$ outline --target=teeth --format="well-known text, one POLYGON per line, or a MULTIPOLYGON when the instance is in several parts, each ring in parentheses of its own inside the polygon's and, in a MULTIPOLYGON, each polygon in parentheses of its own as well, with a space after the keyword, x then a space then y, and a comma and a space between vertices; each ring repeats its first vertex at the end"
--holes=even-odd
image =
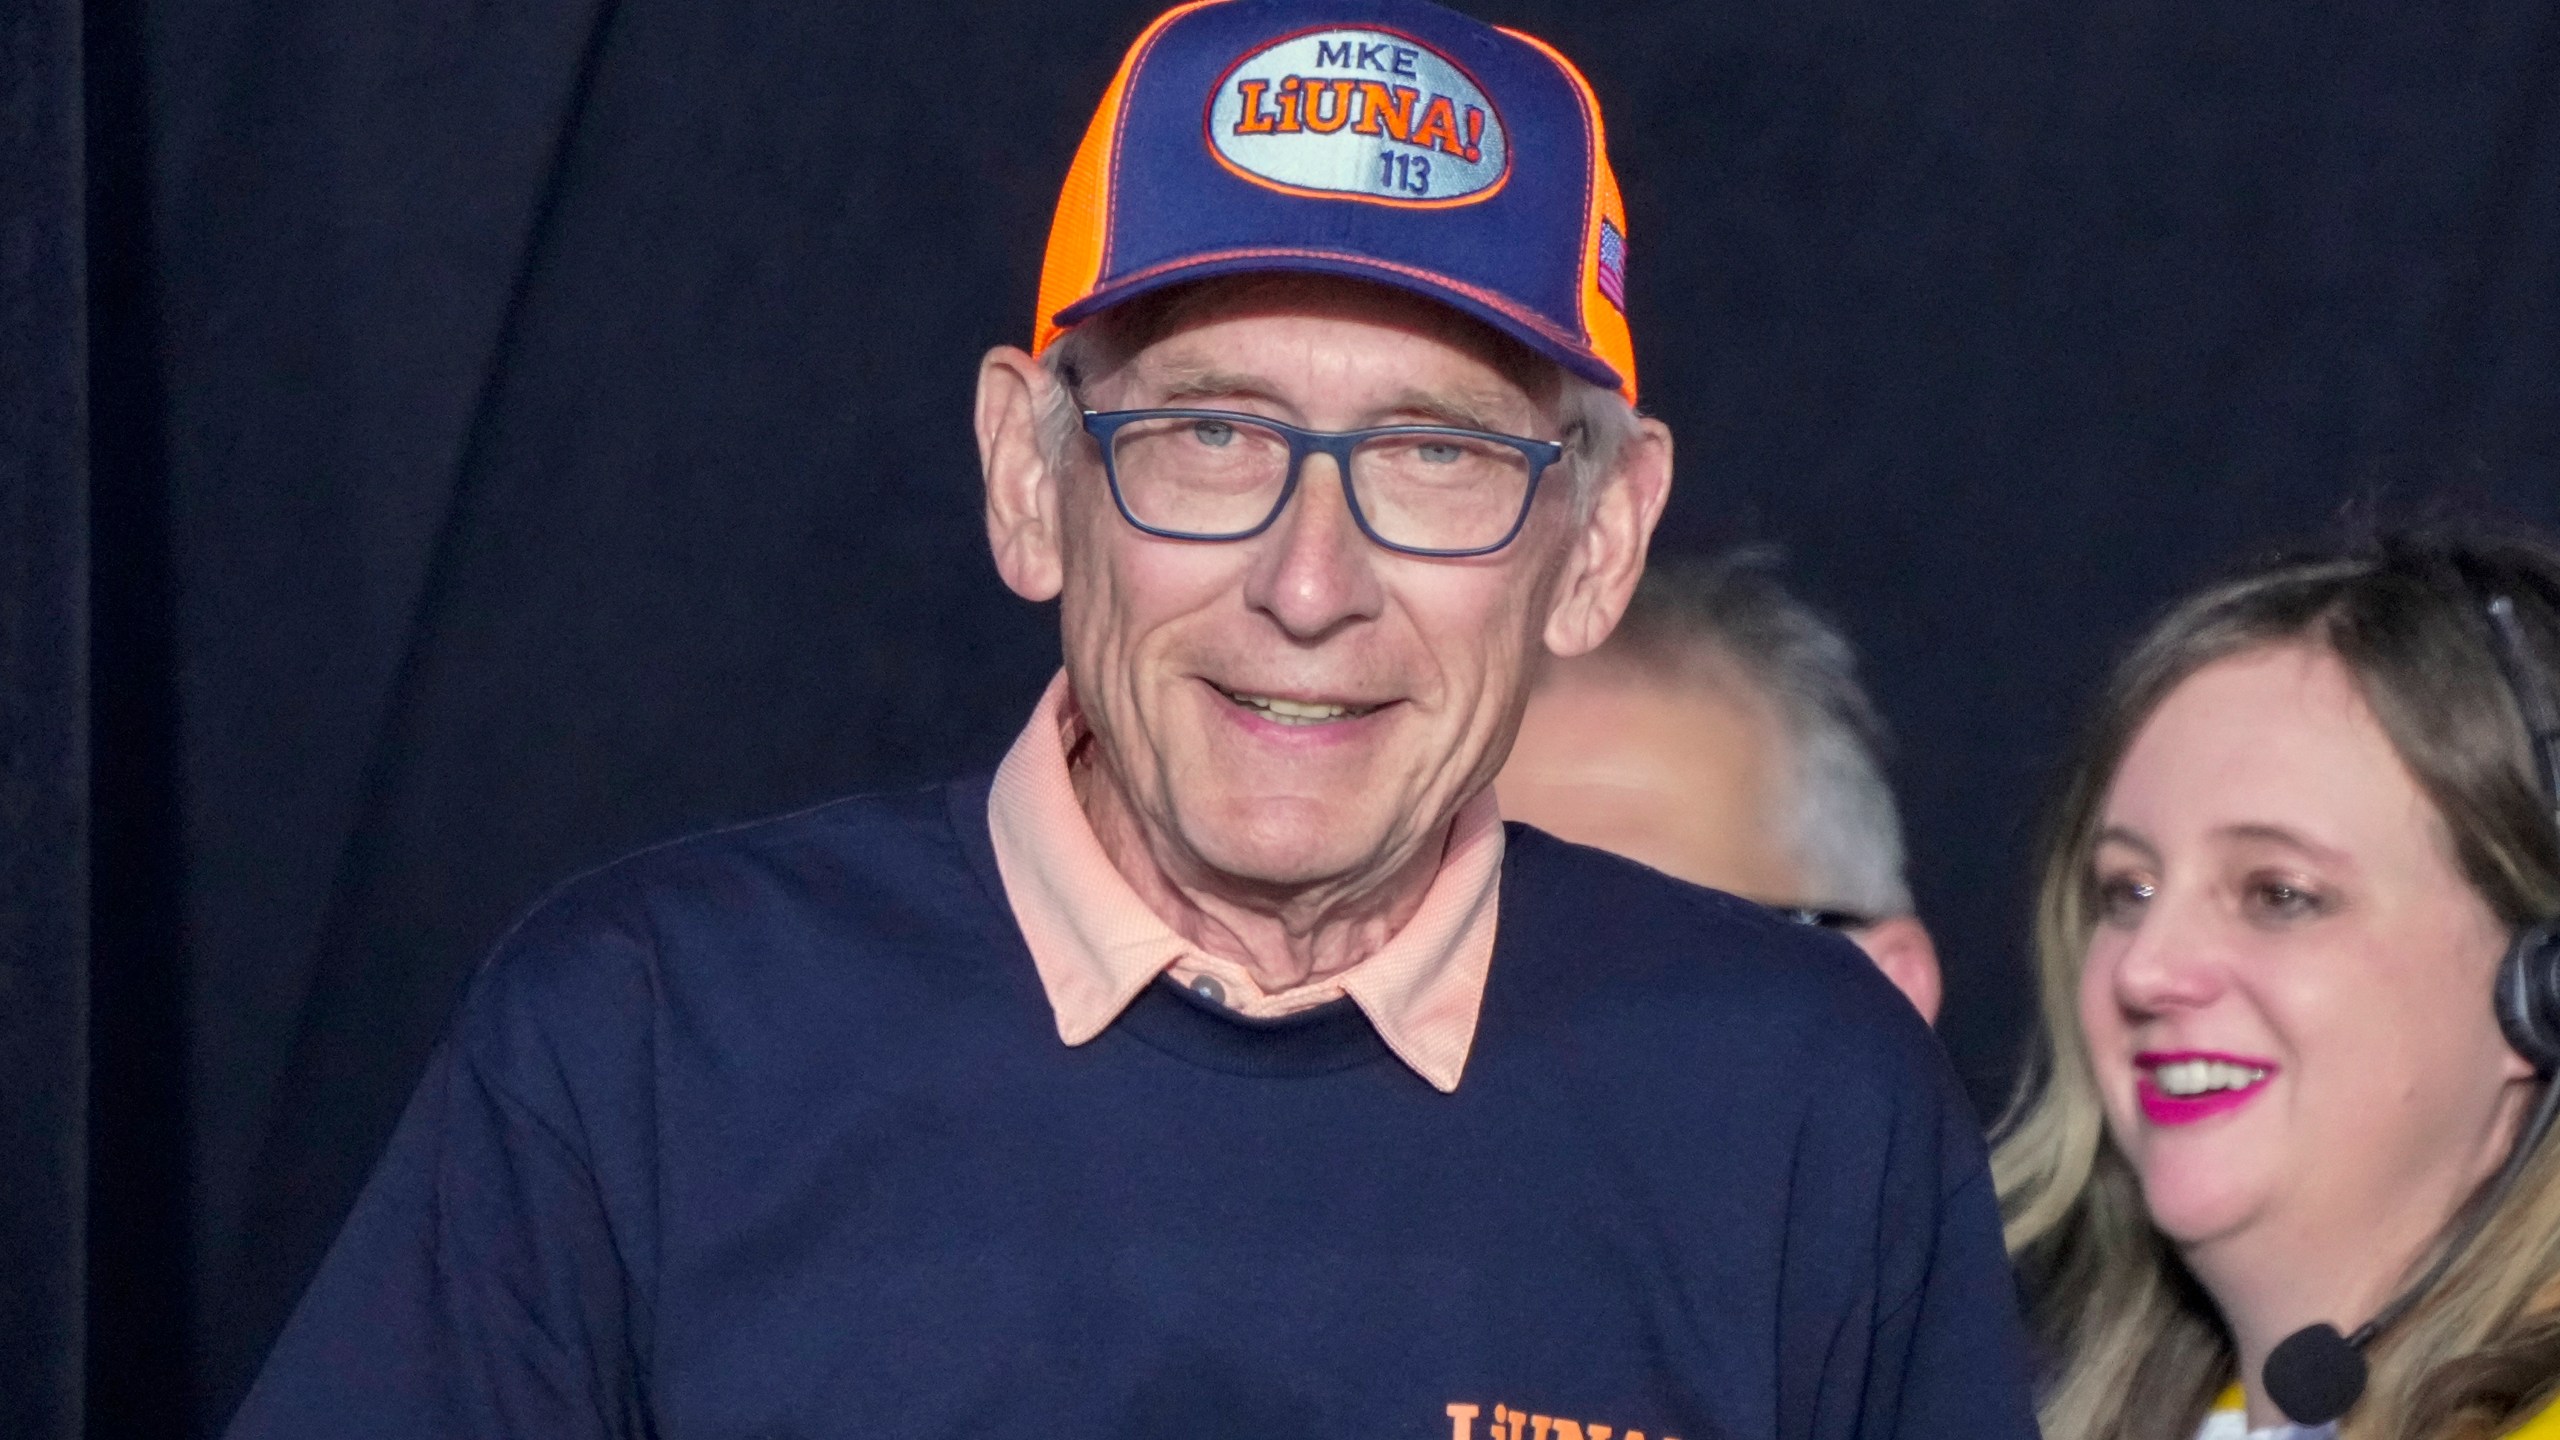
POLYGON ((2154 1084, 2166 1095, 2184 1098, 2217 1091, 2244 1089, 2264 1079, 2269 1072, 2261 1068, 2210 1060, 2188 1060, 2155 1066, 2153 1070, 2154 1084))
POLYGON ((1239 704, 1254 708, 1270 718, 1285 724, 1317 724, 1366 713, 1376 707, 1359 707, 1325 703, 1310 703, 1228 692, 1229 698, 1239 704))

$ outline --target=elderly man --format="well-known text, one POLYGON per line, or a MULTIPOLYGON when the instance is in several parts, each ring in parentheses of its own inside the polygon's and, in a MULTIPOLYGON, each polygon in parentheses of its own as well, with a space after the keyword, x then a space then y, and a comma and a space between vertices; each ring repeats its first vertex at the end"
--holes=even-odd
POLYGON ((1073 164, 1049 247, 1034 346, 987 356, 977 406, 991 543, 1007 584, 1060 605, 1066 665, 994 777, 835 806, 664 847, 576 882, 521 924, 479 978, 370 1186, 235 1426, 238 1436, 1343 1435, 1519 1440, 1902 1436, 2027 1440, 2019 1341, 1978 1139, 1924 1029, 1870 970, 1766 911, 1499 823, 1490 794, 1538 656, 1599 645, 1630 594, 1670 476, 1669 435, 1637 417, 1623 298, 1624 226, 1590 89, 1549 47, 1413 0, 1230 0, 1171 11, 1132 48, 1073 164))
POLYGON ((1649 568, 1622 622, 1600 650, 1543 667, 1499 783, 1503 813, 1569 840, 1611 850, 1685 880, 1746 896, 1805 922, 1839 930, 1857 943, 1927 1019, 1937 1016, 1943 986, 1934 943, 1913 911, 1898 811, 1877 751, 1882 729, 1844 636, 1786 591, 1765 551, 1747 550, 1716 558, 1649 568))

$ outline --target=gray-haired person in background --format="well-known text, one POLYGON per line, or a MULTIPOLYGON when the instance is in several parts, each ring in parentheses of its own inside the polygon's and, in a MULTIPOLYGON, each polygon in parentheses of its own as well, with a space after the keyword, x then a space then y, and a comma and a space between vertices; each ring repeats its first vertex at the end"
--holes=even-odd
POLYGON ((1882 725, 1857 677, 1854 651, 1840 632, 1787 591, 1776 577, 1774 552, 1754 547, 1712 559, 1655 561, 1618 630, 1599 651, 1543 670, 1498 787, 1502 812, 1566 839, 1610 850, 1694 883, 1729 891, 1842 931, 1862 948, 1932 1022, 1943 991, 1934 943, 1913 911, 1898 811, 1881 763, 1882 725))

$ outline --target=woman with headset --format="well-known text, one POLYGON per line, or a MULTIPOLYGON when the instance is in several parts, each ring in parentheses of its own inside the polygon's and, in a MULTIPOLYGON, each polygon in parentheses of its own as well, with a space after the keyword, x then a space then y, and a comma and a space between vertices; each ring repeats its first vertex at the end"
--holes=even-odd
POLYGON ((2119 667, 2071 775, 2043 855, 2036 933, 2047 1051, 1994 1156, 2011 1246, 2028 1281, 2049 1363, 2041 1413, 2048 1440, 2226 1440, 2287 1429, 2354 1440, 2560 1440, 2560 1144, 2545 1139, 2560 1092, 2548 1081, 2560 1044, 2560 869, 2560 557, 2531 543, 2399 539, 2347 556, 2275 563, 2192 597, 2166 616, 2119 667))

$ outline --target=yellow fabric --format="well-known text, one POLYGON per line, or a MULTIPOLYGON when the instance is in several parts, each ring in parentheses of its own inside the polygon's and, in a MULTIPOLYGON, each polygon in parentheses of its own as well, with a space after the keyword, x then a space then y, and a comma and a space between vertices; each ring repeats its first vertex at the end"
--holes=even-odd
MULTIPOLYGON (((2555 1401, 2517 1428, 2508 1433, 2504 1440, 2560 1440, 2560 1401, 2555 1401)), ((2245 1399, 2241 1386, 2235 1381, 2218 1396, 2213 1407, 2216 1412, 2239 1412, 2245 1410, 2245 1399)))
POLYGON ((2508 1440, 2560 1440, 2560 1400, 2556 1400, 2509 1434, 2508 1440))

